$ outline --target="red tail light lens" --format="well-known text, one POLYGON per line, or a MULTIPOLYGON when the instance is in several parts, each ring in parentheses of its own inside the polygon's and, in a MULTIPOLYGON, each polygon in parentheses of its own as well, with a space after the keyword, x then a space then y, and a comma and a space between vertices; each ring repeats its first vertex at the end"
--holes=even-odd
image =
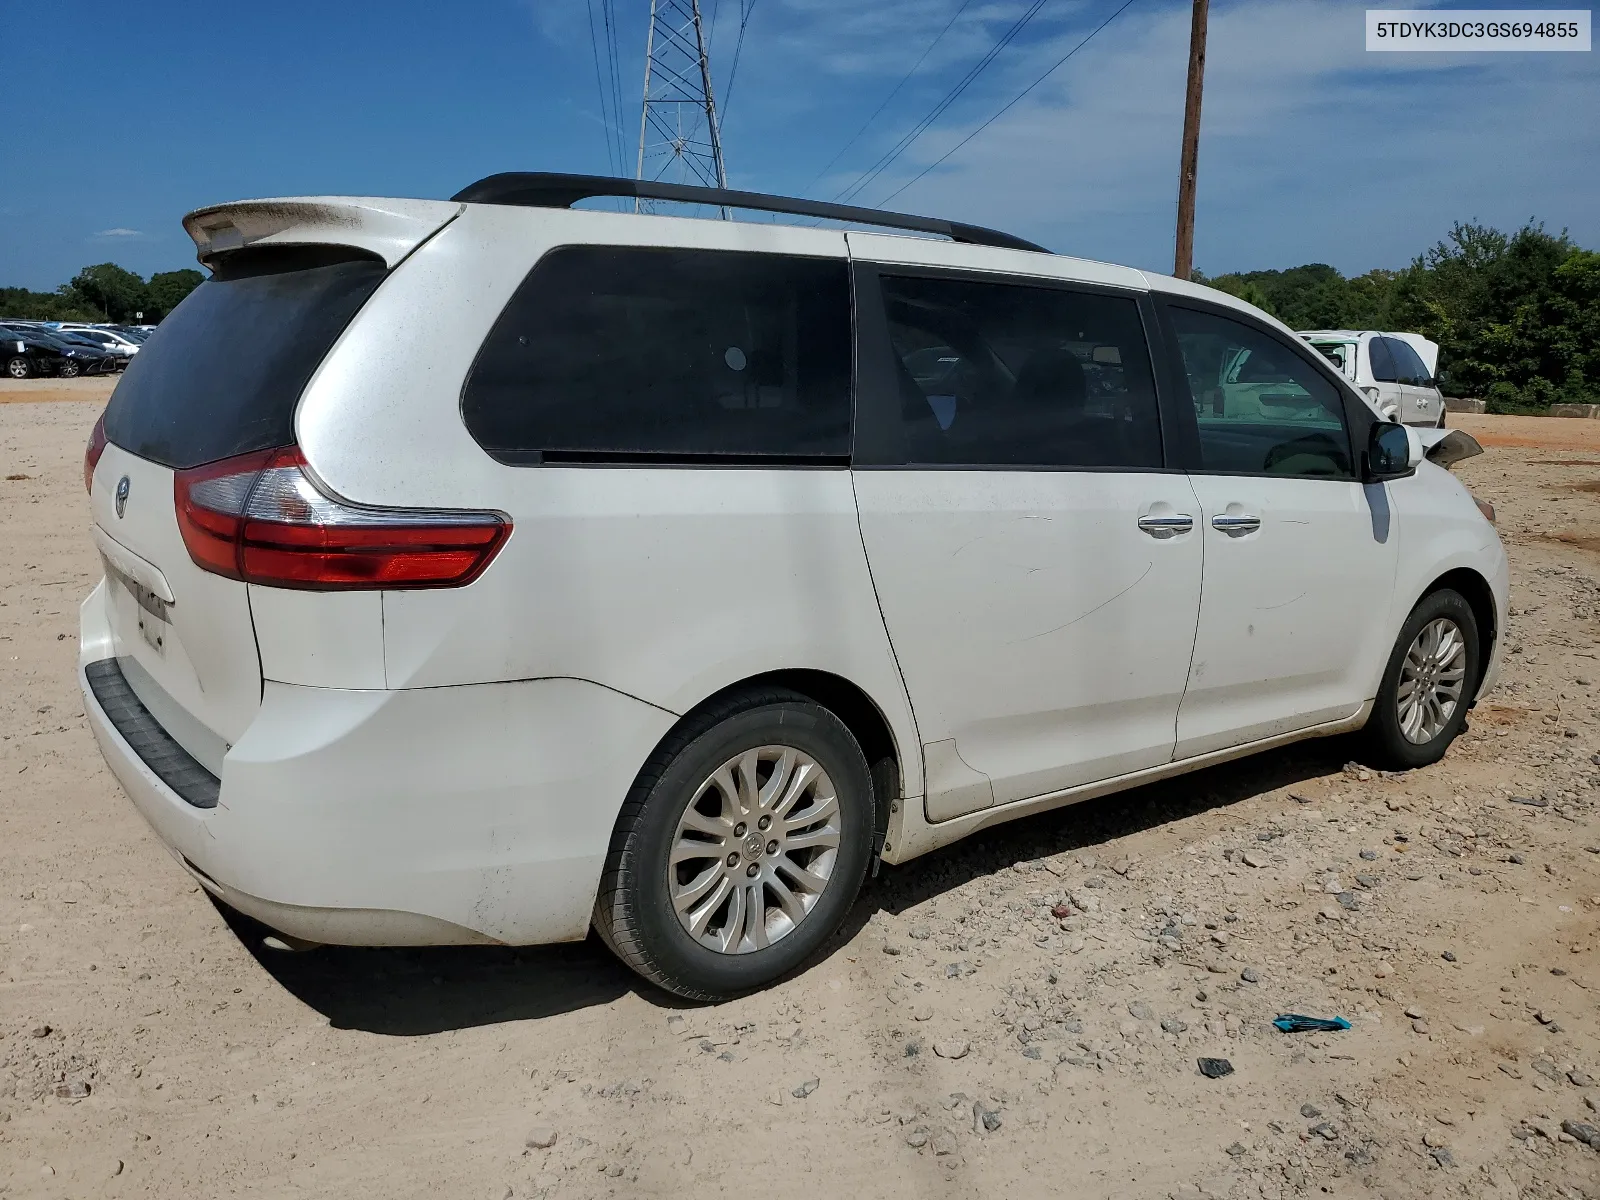
POLYGON ((240 456, 175 474, 174 491, 179 529, 193 561, 205 570, 250 583, 309 590, 400 589, 462 586, 479 577, 510 535, 511 524, 496 513, 360 508, 326 496, 303 469, 305 461, 296 447, 240 456))
POLYGON ((102 416, 94 425, 85 450, 84 467, 84 479, 86 491, 92 492, 93 475, 107 444, 107 440, 104 429, 104 417, 102 416))

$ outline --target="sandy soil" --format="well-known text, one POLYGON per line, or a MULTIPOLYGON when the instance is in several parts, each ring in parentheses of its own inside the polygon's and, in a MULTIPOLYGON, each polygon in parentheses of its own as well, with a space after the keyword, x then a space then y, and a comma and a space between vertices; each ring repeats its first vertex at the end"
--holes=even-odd
POLYGON ((1600 788, 1597 633, 1600 616, 1600 422, 1463 419, 1494 448, 1458 470, 1497 506, 1516 572, 1507 678, 1442 765, 1394 778, 1347 766, 1348 744, 1314 743, 1012 825, 885 874, 870 884, 840 938, 811 968, 765 993, 713 1008, 683 1008, 637 981, 593 943, 550 949, 272 953, 247 924, 230 925, 156 843, 104 767, 85 727, 73 679, 77 604, 97 572, 87 536, 79 454, 98 405, 38 402, 0 407, 0 662, 0 1191, 6 1197, 334 1196, 461 1197, 724 1195, 906 1197, 1600 1196, 1600 1154, 1561 1129, 1600 1125, 1600 788), (1283 1035, 1268 1023, 1281 1011, 1348 1017, 1348 1033, 1283 1035), (1230 1059, 1232 1075, 1202 1078, 1199 1057, 1230 1059))
POLYGON ((96 402, 96 410, 104 406, 121 374, 108 374, 70 379, 42 378, 23 380, 0 379, 0 404, 29 403, 84 400, 96 402))

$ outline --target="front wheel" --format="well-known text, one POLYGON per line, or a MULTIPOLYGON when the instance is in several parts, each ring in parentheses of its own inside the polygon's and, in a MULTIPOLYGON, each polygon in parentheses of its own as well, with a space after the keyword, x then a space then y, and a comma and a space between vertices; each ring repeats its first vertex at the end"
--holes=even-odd
POLYGON ((1412 769, 1438 761, 1465 725, 1467 710, 1480 675, 1480 636, 1473 609, 1459 593, 1443 588, 1422 598, 1404 625, 1389 660, 1365 732, 1369 760, 1376 766, 1392 769, 1412 769))
POLYGON ((27 379, 31 373, 31 365, 28 359, 22 356, 16 356, 9 359, 7 363, 7 373, 9 377, 16 379, 27 379))
POLYGON ((873 787, 866 759, 851 732, 833 713, 798 693, 763 688, 721 702, 671 735, 642 771, 619 815, 597 899, 594 922, 604 941, 634 970, 669 991, 694 1000, 718 1000, 767 985, 800 965, 834 933, 856 897, 868 866, 873 834, 873 787))
POLYGON ((74 378, 78 376, 80 372, 80 368, 78 364, 71 360, 66 360, 61 363, 59 370, 59 375, 64 378, 74 378))

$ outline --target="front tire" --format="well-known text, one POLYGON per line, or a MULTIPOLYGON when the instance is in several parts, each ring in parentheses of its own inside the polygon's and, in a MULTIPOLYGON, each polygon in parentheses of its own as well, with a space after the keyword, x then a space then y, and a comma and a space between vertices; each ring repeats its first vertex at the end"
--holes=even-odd
POLYGON ((603 939, 633 970, 670 992, 695 1000, 723 999, 767 985, 801 965, 834 933, 858 894, 870 857, 874 820, 873 784, 861 747, 837 716, 804 696, 783 689, 765 688, 731 696, 690 719, 658 748, 631 789, 615 828, 597 899, 593 923, 603 939))
POLYGON ((70 360, 66 360, 61 365, 58 373, 63 378, 74 378, 78 376, 80 372, 80 368, 78 364, 70 360))
POLYGON ((1411 769, 1437 762, 1465 726, 1467 712, 1480 676, 1480 635, 1473 609, 1458 592, 1442 588, 1422 598, 1405 623, 1389 659, 1365 732, 1367 756, 1373 766, 1389 769, 1411 769))
POLYGON ((7 375, 14 379, 27 379, 31 373, 31 364, 27 358, 22 356, 16 356, 9 359, 7 363, 7 375))

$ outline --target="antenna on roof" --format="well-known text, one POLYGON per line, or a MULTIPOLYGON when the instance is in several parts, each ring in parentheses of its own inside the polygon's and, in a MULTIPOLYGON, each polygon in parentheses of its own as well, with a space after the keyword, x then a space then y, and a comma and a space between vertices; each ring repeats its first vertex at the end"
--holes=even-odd
MULTIPOLYGON (((641 114, 641 127, 636 179, 644 181, 676 183, 723 189, 727 187, 708 53, 699 0, 652 0, 641 114)), ((721 215, 727 220, 731 215, 725 206, 721 215)), ((635 198, 635 211, 640 211, 641 199, 635 198)))

